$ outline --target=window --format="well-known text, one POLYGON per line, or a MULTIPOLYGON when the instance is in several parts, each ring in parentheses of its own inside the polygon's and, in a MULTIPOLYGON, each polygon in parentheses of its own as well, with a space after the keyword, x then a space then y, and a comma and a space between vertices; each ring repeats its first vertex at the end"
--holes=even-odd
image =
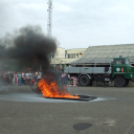
POLYGON ((76 58, 79 58, 79 54, 76 54, 76 58))
POLYGON ((130 66, 130 62, 127 58, 126 60, 126 64, 129 64, 130 66))
POLYGON ((75 53, 77 54, 67 54, 67 58, 79 58, 79 54, 75 53))
POLYGON ((116 59, 116 64, 124 64, 124 59, 118 59, 117 61, 116 59))

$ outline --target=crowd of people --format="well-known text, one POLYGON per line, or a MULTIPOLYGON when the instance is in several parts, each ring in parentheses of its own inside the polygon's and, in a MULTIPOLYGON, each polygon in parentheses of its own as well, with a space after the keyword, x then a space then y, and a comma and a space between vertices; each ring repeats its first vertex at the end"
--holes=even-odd
MULTIPOLYGON (((40 71, 32 72, 34 71, 22 72, 6 71, 0 71, 0 84, 5 85, 19 85, 17 86, 26 85, 36 85, 41 78, 42 78, 42 72, 40 71)), ((67 85, 68 83, 68 79, 67 74, 66 74, 62 71, 61 70, 57 70, 59 73, 59 82, 57 84, 67 85)))
POLYGON ((39 71, 33 72, 21 72, 5 71, 1 71, 0 74, 0 80, 1 84, 6 85, 17 85, 21 86, 22 85, 26 85, 37 84, 37 82, 41 79, 42 75, 43 74, 39 71))

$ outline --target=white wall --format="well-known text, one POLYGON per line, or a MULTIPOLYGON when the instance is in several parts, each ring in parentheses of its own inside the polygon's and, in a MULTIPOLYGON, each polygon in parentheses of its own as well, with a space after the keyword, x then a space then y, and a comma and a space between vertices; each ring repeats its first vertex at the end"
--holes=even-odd
POLYGON ((60 47, 57 47, 56 53, 55 54, 54 59, 64 59, 65 57, 65 49, 60 47))
POLYGON ((59 63, 64 64, 65 54, 65 49, 60 47, 57 47, 56 53, 54 55, 54 59, 51 59, 51 64, 61 64, 59 63))
POLYGON ((67 54, 78 54, 78 57, 73 58, 69 58, 66 56, 65 58, 65 49, 60 47, 57 47, 56 53, 55 54, 54 59, 51 59, 51 64, 61 64, 59 63, 64 64, 66 64, 74 61, 79 59, 86 50, 86 48, 78 49, 70 49, 66 50, 67 52, 67 54))

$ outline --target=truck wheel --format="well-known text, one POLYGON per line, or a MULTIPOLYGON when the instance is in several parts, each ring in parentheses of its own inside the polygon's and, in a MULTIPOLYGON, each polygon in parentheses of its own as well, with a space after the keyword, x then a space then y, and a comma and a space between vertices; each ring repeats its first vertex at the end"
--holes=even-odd
POLYGON ((122 76, 116 76, 114 80, 114 85, 117 87, 124 87, 126 84, 126 79, 122 76))
POLYGON ((91 80, 87 77, 89 76, 83 75, 79 78, 79 82, 80 86, 87 86, 91 84, 91 80))

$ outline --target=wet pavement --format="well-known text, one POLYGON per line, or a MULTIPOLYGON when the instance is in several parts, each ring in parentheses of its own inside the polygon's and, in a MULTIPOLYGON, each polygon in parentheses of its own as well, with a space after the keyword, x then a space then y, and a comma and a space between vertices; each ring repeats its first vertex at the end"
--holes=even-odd
POLYGON ((93 96, 97 96, 98 98, 92 101, 85 102, 81 101, 66 100, 60 99, 50 99, 44 98, 43 94, 37 94, 31 90, 30 86, 6 86, 0 89, 0 113, 1 117, 0 126, 0 134, 38 134, 36 133, 43 134, 64 134, 62 133, 71 134, 77 133, 84 134, 90 133, 95 134, 133 134, 134 130, 134 88, 132 87, 119 88, 109 87, 103 88, 105 87, 69 87, 68 90, 71 94, 89 95, 93 96))

